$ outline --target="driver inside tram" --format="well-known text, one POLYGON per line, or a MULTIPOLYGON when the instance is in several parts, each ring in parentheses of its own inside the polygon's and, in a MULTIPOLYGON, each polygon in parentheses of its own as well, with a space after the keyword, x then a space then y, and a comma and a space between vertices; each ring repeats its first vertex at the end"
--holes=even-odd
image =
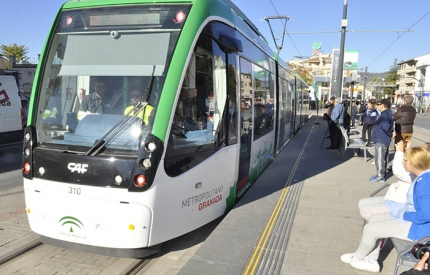
MULTIPOLYGON (((124 111, 124 115, 134 116, 134 111, 135 110, 131 111, 138 103, 139 102, 144 102, 145 98, 145 93, 144 93, 142 88, 138 86, 133 86, 130 90, 130 101, 131 105, 127 107, 124 111)), ((153 116, 154 110, 153 106, 152 106, 148 104, 138 113, 137 117, 138 117, 144 121, 145 125, 149 125, 149 119, 153 116)))

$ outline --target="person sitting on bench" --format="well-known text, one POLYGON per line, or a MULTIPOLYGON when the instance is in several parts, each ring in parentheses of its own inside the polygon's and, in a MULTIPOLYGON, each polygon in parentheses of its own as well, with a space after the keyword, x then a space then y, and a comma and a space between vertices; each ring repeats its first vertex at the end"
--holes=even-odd
POLYGON ((393 206, 389 213, 385 213, 375 214, 371 216, 369 222, 364 226, 360 245, 355 253, 343 254, 340 258, 342 262, 349 263, 353 268, 373 272, 380 272, 380 267, 377 260, 379 256, 381 239, 393 237, 406 240, 416 241, 426 236, 430 236, 430 152, 423 148, 419 147, 414 147, 405 152, 403 161, 406 171, 418 175, 407 192, 407 203, 393 206))
POLYGON ((407 140, 406 142, 401 141, 395 145, 396 149, 395 155, 393 161, 393 174, 398 178, 398 182, 390 184, 390 185, 385 196, 378 196, 361 199, 358 204, 361 216, 368 222, 372 215, 380 213, 389 213, 392 204, 403 204, 407 202, 406 196, 409 189, 416 176, 413 174, 406 171, 403 163, 404 151, 409 149, 411 146, 411 141, 407 140))

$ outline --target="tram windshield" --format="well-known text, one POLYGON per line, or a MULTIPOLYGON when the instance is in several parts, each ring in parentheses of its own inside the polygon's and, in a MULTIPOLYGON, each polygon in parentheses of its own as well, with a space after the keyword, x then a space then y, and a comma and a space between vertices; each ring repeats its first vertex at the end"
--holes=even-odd
POLYGON ((110 7, 70 10, 62 12, 56 25, 54 34, 50 41, 48 51, 43 62, 44 66, 41 72, 41 83, 37 92, 37 101, 33 115, 33 124, 36 128, 39 146, 84 153, 102 139, 107 141, 104 152, 116 152, 128 154, 136 154, 141 140, 151 131, 167 70, 183 24, 190 9, 190 5, 133 5, 135 6, 110 7))

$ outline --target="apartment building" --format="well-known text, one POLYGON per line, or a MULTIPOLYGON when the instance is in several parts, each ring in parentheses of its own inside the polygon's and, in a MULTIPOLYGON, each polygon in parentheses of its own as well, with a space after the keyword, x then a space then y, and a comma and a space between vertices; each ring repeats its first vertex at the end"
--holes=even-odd
POLYGON ((395 92, 395 102, 402 105, 403 101, 402 98, 406 95, 414 95, 414 104, 419 111, 427 112, 429 108, 430 75, 430 54, 425 55, 416 57, 415 58, 398 63, 399 67, 397 74, 399 75, 399 79, 396 83, 398 87, 395 92))
MULTIPOLYGON (((305 79, 313 82, 317 82, 319 87, 320 100, 324 100, 330 98, 330 88, 332 69, 332 54, 321 54, 311 56, 307 58, 291 60, 288 63, 292 69, 299 73, 305 79)), ((342 93, 342 98, 349 98, 352 90, 353 90, 353 98, 357 100, 361 100, 365 98, 364 91, 364 87, 361 82, 364 81, 364 76, 362 79, 357 71, 343 70, 343 76, 345 80, 342 93), (357 78, 359 81, 352 87, 349 81, 351 81, 351 73, 358 73, 357 78)), ((370 91, 368 96, 371 96, 370 91)))

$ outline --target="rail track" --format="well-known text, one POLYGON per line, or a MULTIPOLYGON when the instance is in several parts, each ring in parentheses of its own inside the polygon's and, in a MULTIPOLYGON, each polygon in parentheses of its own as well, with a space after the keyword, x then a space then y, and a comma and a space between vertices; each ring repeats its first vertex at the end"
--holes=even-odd
POLYGON ((131 275, 136 275, 152 261, 154 260, 153 258, 137 259, 129 259, 112 257, 94 254, 84 253, 72 250, 55 247, 42 243, 36 239, 23 244, 10 252, 0 256, 0 274, 14 274, 17 272, 31 272, 47 274, 57 274, 60 269, 73 269, 82 271, 82 274, 87 274, 86 270, 91 268, 99 270, 102 275, 105 272, 110 274, 131 275))

